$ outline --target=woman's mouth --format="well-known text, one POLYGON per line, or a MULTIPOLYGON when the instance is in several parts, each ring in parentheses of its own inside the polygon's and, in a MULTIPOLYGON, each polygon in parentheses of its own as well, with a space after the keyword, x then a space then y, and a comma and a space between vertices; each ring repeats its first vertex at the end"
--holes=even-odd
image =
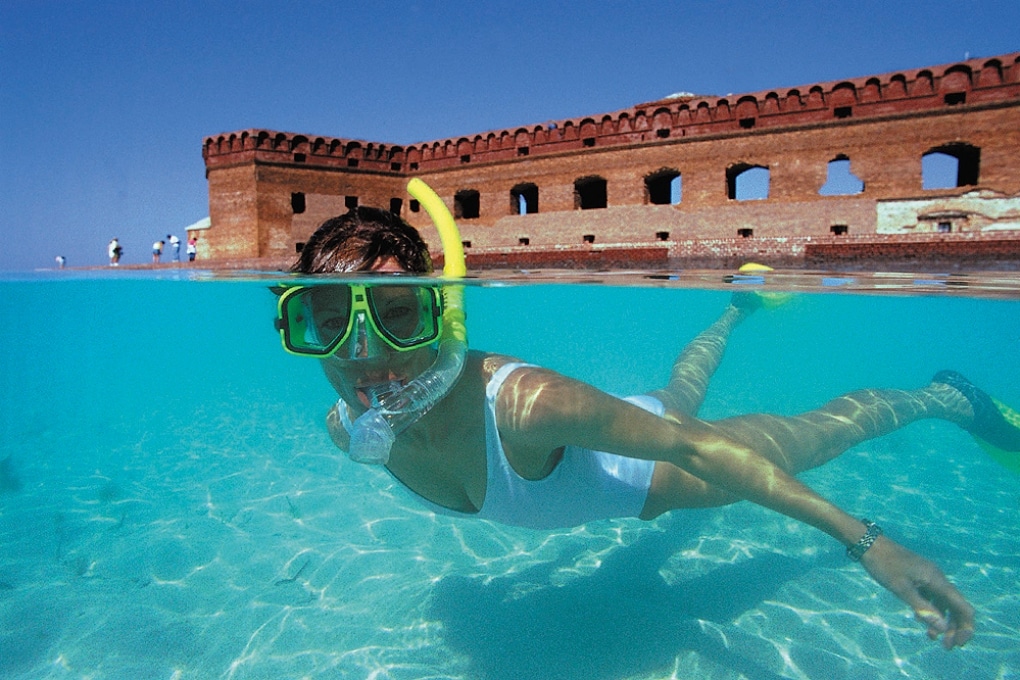
POLYGON ((405 380, 391 372, 385 377, 380 376, 359 381, 355 386, 355 391, 359 400, 366 409, 378 407, 387 396, 403 388, 405 380))

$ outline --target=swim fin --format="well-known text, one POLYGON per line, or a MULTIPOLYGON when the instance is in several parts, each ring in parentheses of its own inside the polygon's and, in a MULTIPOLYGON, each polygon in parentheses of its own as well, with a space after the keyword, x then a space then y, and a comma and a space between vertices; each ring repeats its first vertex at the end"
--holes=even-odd
POLYGON ((956 389, 968 399, 974 412, 974 420, 968 431, 979 445, 994 460, 1016 474, 1020 474, 1020 413, 976 387, 965 376, 953 371, 941 371, 934 376, 932 381, 946 384, 956 389))
MULTIPOLYGON (((1020 475, 1020 453, 999 448, 973 434, 975 440, 991 458, 1016 474, 1020 475)), ((989 397, 1001 413, 1003 418, 1013 426, 1016 430, 1020 431, 1020 413, 993 397, 989 397)))

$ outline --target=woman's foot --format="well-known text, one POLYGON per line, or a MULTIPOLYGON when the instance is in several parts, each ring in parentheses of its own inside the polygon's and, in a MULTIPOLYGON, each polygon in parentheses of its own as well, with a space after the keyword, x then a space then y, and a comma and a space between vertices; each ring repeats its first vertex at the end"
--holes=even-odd
POLYGON ((1009 452, 1020 452, 1020 426, 1007 417, 1007 413, 1012 415, 1016 413, 995 400, 982 390, 971 383, 966 377, 955 371, 944 370, 939 372, 933 377, 932 382, 945 384, 959 391, 970 403, 974 415, 970 426, 965 428, 971 435, 999 449, 1009 452))

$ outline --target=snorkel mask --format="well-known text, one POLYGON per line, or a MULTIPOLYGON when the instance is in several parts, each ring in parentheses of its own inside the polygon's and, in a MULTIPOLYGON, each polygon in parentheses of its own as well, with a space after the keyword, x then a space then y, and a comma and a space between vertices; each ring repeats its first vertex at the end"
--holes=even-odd
POLYGON ((438 288, 407 285, 384 285, 325 284, 290 288, 284 291, 278 301, 279 328, 284 346, 289 353, 322 358, 337 355, 344 360, 359 361, 385 355, 389 351, 407 351, 429 345, 439 338, 441 330, 442 298, 438 288), (346 344, 346 351, 341 354, 339 350, 346 344))
MULTIPOLYGON (((400 352, 421 348, 439 340, 436 359, 428 369, 406 384, 395 382, 365 388, 371 407, 353 422, 349 422, 347 406, 342 400, 336 406, 350 437, 348 456, 358 463, 385 464, 397 435, 421 418, 453 388, 463 371, 467 350, 467 340, 462 285, 446 285, 440 288, 418 285, 381 285, 375 286, 331 284, 289 288, 279 297, 277 322, 284 348, 292 354, 322 358, 336 354, 346 343, 347 355, 337 357, 348 361, 371 360, 390 351, 400 352)), ((408 182, 408 191, 426 210, 439 232, 444 252, 444 277, 455 280, 466 275, 464 252, 454 219, 438 195, 422 181, 416 178, 408 182)))

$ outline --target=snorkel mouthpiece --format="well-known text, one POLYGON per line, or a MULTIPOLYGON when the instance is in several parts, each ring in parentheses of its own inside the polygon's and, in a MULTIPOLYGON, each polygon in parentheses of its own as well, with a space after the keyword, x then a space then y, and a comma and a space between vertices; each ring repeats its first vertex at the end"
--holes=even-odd
MULTIPOLYGON (((397 389, 387 389, 392 385, 382 385, 380 391, 369 393, 373 406, 351 424, 348 456, 354 461, 371 464, 384 464, 388 462, 390 451, 397 435, 422 417, 449 392, 459 379, 464 367, 467 350, 467 338, 463 300, 463 286, 448 285, 443 288, 444 308, 438 354, 433 365, 416 379, 397 389)), ((453 217, 438 195, 420 179, 414 178, 407 185, 408 192, 428 213, 440 235, 444 253, 444 276, 453 279, 461 278, 466 275, 466 263, 459 233, 453 217)), ((346 407, 340 403, 340 408, 346 411, 346 407)))
POLYGON ((348 455, 352 461, 364 464, 384 465, 388 462, 391 449, 397 435, 379 408, 372 408, 357 418, 350 433, 350 438, 348 455))

